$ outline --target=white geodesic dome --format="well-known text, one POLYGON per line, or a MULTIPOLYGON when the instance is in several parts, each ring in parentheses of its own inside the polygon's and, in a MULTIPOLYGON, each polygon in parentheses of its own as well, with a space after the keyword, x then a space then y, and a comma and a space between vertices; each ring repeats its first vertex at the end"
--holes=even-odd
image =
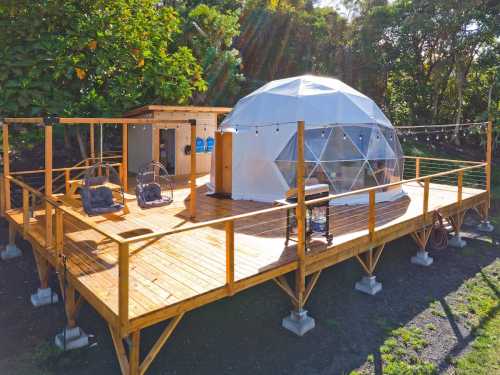
MULTIPOLYGON (((369 98, 337 79, 308 75, 273 81, 240 100, 222 124, 220 129, 233 133, 232 160, 232 199, 243 199, 269 202, 284 197, 287 190, 295 186, 297 153, 296 124, 299 120, 305 121, 305 150, 306 184, 327 183, 332 193, 340 193, 401 180, 403 171, 403 153, 393 126, 376 104, 369 98)), ((400 187, 389 191, 382 191, 376 195, 378 201, 391 200, 402 195, 400 187)), ((362 194, 337 201, 337 203, 364 203, 368 197, 362 194)))

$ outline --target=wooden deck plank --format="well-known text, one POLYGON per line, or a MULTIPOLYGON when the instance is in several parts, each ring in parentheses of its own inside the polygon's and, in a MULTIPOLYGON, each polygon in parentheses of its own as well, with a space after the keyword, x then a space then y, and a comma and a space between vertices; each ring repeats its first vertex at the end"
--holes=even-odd
MULTIPOLYGON (((162 237, 158 240, 135 243, 130 246, 130 280, 129 319, 139 322, 143 316, 163 316, 162 309, 173 314, 186 303, 195 306, 223 297, 226 279, 224 226, 219 225, 162 237)), ((273 272, 288 272, 296 266, 287 267, 296 261, 295 242, 285 248, 285 211, 280 211, 243 219, 235 222, 235 282, 244 285, 253 285, 268 279, 273 272)), ((118 314, 118 245, 78 221, 65 215, 64 252, 67 256, 68 272, 100 300, 113 313, 118 314)), ((352 206, 335 206, 331 208, 333 243, 328 249, 323 238, 313 238, 307 257, 312 269, 352 257, 368 240, 368 224, 367 205, 352 206)), ((166 207, 141 210, 133 200, 127 202, 131 213, 93 217, 89 219, 111 233, 123 235, 127 232, 171 229, 193 224, 189 220, 189 185, 180 180, 174 193, 174 203, 166 207)), ((405 185, 406 196, 395 201, 376 204, 375 239, 378 232, 394 233, 403 225, 418 225, 422 224, 423 188, 418 182, 405 185)), ((200 187, 198 192, 197 221, 211 220, 223 216, 230 216, 267 208, 269 204, 247 201, 235 201, 205 196, 205 187, 200 187)), ((429 212, 439 209, 455 208, 458 196, 458 187, 430 183, 429 212)), ((30 236, 42 249, 45 244, 45 210, 38 210, 30 223, 30 236)), ((462 204, 484 194, 484 190, 463 187, 462 204)), ((22 211, 14 209, 7 212, 9 219, 22 227, 23 220, 22 211)), ((84 213, 77 198, 69 203, 79 212, 84 213)))

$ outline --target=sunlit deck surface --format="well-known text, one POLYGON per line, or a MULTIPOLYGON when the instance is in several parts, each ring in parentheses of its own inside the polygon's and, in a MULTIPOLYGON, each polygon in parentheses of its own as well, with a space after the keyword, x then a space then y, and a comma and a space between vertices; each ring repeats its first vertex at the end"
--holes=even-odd
MULTIPOLYGON (((200 298, 199 306, 216 298, 205 298, 209 292, 226 286, 226 258, 224 225, 218 225, 165 236, 160 239, 132 244, 130 248, 130 295, 129 308, 131 320, 171 307, 173 317, 177 305, 186 301, 200 298)), ((284 274, 296 268, 296 251, 294 242, 285 248, 285 211, 281 211, 235 221, 235 285, 241 282, 249 286, 263 282, 277 276, 269 271, 278 270, 278 274, 284 274)), ((67 271, 113 314, 118 314, 118 245, 83 224, 65 215, 65 226, 64 252, 67 257, 67 271)), ((188 205, 189 189, 186 181, 177 181, 173 204, 165 207, 143 210, 138 207, 133 196, 129 196, 128 205, 131 213, 101 216, 90 218, 104 229, 116 234, 133 233, 143 233, 153 230, 164 230, 190 225, 188 205)), ((323 237, 314 238, 307 253, 308 273, 325 266, 315 267, 315 262, 328 256, 337 258, 330 265, 359 253, 364 240, 368 244, 367 218, 367 205, 354 206, 334 206, 331 224, 334 237, 330 248, 326 249, 326 242, 323 237)), ((376 235, 380 235, 384 242, 391 239, 391 231, 398 227, 397 237, 413 232, 422 226, 423 186, 417 183, 411 183, 404 186, 407 195, 393 202, 377 204, 376 235)), ((207 178, 198 178, 197 222, 269 208, 271 204, 215 198, 205 195, 206 189, 203 185, 207 178)), ((443 211, 455 209, 457 200, 457 187, 431 184, 429 198, 429 212, 439 209, 443 211)), ((44 210, 39 209, 30 222, 30 240, 43 249, 45 243, 44 210)), ((463 187, 463 205, 474 203, 481 198, 485 191, 463 187)), ((22 228, 23 220, 22 210, 10 210, 8 217, 22 228)), ((67 203, 83 213, 78 199, 67 203)), ((47 254, 48 259, 55 254, 47 254)))

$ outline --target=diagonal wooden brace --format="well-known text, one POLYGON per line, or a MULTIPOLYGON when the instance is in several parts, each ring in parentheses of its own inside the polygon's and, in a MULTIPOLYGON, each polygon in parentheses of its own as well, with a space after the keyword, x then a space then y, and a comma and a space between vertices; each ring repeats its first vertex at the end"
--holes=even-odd
POLYGON ((182 313, 172 318, 145 358, 141 362, 140 357, 140 329, 131 333, 129 350, 128 351, 128 355, 123 341, 118 331, 116 331, 110 324, 109 328, 117 356, 121 371, 123 375, 141 375, 145 374, 147 370, 167 341, 184 315, 184 313, 182 313))
POLYGON ((414 240, 421 251, 425 251, 428 241, 432 232, 433 228, 432 226, 428 226, 424 228, 415 232, 411 233, 411 236, 414 240))
POLYGON ((366 273, 370 276, 372 276, 375 269, 377 265, 383 251, 385 247, 385 244, 372 248, 365 252, 360 254, 357 254, 356 257, 366 273))

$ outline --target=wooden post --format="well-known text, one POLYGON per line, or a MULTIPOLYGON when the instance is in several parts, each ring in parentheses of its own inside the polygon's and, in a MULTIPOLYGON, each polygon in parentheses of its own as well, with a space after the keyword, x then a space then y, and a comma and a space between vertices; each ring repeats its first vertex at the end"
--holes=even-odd
POLYGON ((369 193, 369 202, 368 223, 368 229, 369 233, 370 241, 374 240, 376 221, 376 205, 375 194, 375 190, 370 190, 369 193))
POLYGON ((215 192, 220 194, 223 190, 223 154, 222 145, 223 139, 222 141, 223 136, 222 132, 216 130, 215 135, 215 192))
POLYGON ((191 151, 190 159, 191 163, 190 174, 190 217, 195 219, 196 215, 196 175, 197 171, 196 160, 197 157, 196 152, 196 120, 194 119, 189 120, 191 129, 190 135, 191 151))
POLYGON ((65 293, 64 300, 67 319, 67 324, 68 328, 74 328, 76 325, 76 301, 75 296, 76 292, 73 285, 69 284, 69 285, 65 286, 65 293))
POLYGON ((64 218, 64 214, 62 210, 58 208, 56 208, 55 213, 55 245, 56 253, 58 256, 62 255, 63 251, 64 243, 64 224, 63 220, 64 218))
POLYGON ((8 124, 3 123, 2 130, 3 128, 3 165, 4 173, 3 171, 4 183, 4 204, 3 206, 5 211, 10 210, 11 206, 11 196, 10 181, 6 178, 10 176, 10 169, 9 146, 9 133, 8 124))
POLYGON ((306 218, 305 212, 306 208, 305 203, 305 182, 304 177, 305 173, 304 156, 304 121, 299 121, 297 125, 297 161, 296 165, 297 173, 297 205, 296 209, 297 231, 297 252, 298 268, 296 272, 296 281, 295 285, 299 311, 303 308, 304 300, 306 271, 305 256, 305 246, 306 218))
POLYGON ((130 375, 139 375, 140 349, 140 331, 138 330, 131 333, 131 341, 129 358, 130 371, 130 375))
POLYGON ((424 191, 423 208, 423 212, 424 220, 426 220, 428 212, 429 200, 429 192, 430 180, 429 178, 425 178, 424 183, 424 191))
POLYGON ((457 185, 458 189, 457 194, 457 201, 458 207, 461 207, 462 205, 463 185, 463 179, 464 171, 462 170, 458 172, 457 181, 457 185))
POLYGON ((226 283, 228 291, 231 296, 233 293, 235 259, 234 246, 234 221, 230 220, 225 223, 226 241, 226 283))
POLYGON ((152 145, 153 143, 152 157, 154 161, 159 162, 160 160, 160 128, 156 125, 151 125, 152 127, 152 145))
MULTIPOLYGON (((53 162, 53 156, 52 152, 53 144, 53 130, 52 123, 45 122, 45 195, 48 199, 52 197, 52 184, 53 162)), ((45 205, 46 217, 46 247, 48 248, 52 246, 53 235, 52 214, 53 210, 51 205, 47 201, 45 205)))
POLYGON ((416 166, 415 178, 419 178, 420 176, 420 159, 418 156, 415 160, 416 166))
POLYGON ((94 161, 95 155, 95 133, 94 124, 90 124, 89 127, 89 133, 90 151, 91 163, 95 162, 94 161))
POLYGON ((22 191, 22 197, 23 217, 23 231, 25 236, 27 235, 29 230, 30 213, 29 195, 30 195, 29 191, 25 188, 23 188, 22 191))
POLYGON ((127 124, 123 124, 122 129, 122 168, 123 166, 122 173, 122 182, 124 190, 126 193, 128 190, 128 126, 127 124))
POLYGON ((5 179, 3 174, 0 174, 0 216, 3 217, 5 216, 5 190, 4 185, 5 179))
POLYGON ((492 120, 488 121, 487 129, 486 152, 486 188, 488 195, 488 201, 487 208, 490 209, 491 199, 490 200, 491 193, 491 171, 492 157, 493 135, 493 131, 492 120))
POLYGON ((118 300, 119 304, 119 314, 120 328, 121 336, 124 337, 127 332, 128 327, 129 305, 129 244, 125 244, 119 243, 119 254, 118 258, 119 266, 119 296, 118 300))
POLYGON ((66 194, 69 194, 71 188, 70 184, 71 174, 70 175, 71 170, 69 168, 64 171, 65 175, 65 190, 66 194))

